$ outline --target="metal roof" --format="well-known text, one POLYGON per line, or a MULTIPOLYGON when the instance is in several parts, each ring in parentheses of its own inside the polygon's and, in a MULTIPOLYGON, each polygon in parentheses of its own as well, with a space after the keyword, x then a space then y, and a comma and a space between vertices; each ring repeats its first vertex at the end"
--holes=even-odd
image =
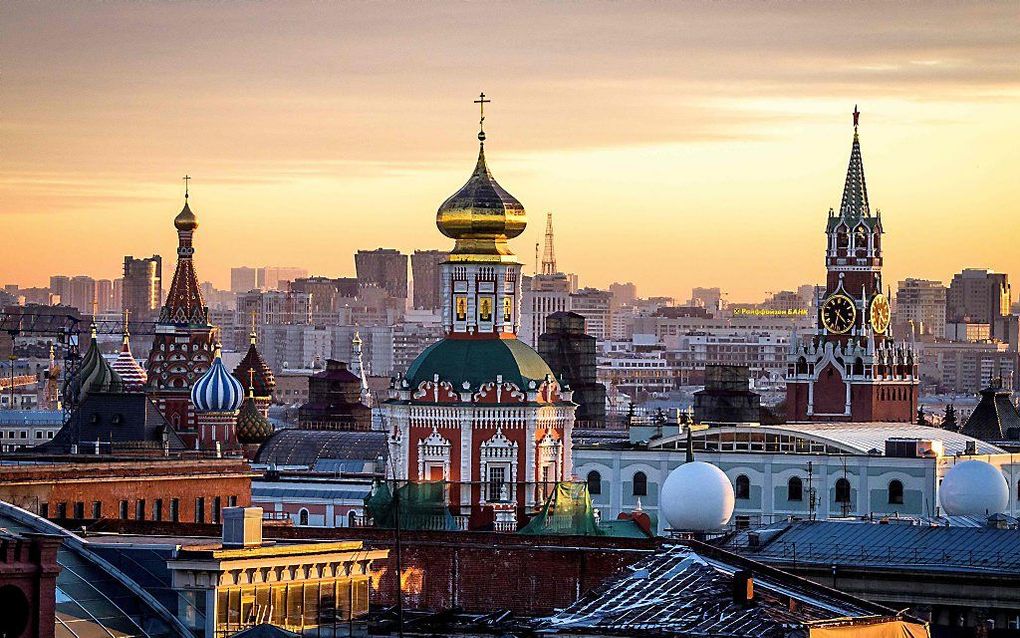
POLYGON ((968 443, 974 443, 978 454, 996 454, 1007 453, 1002 448, 956 432, 910 423, 866 422, 853 422, 849 423, 821 423, 787 424, 779 426, 770 426, 769 429, 789 431, 832 441, 836 444, 847 447, 851 451, 855 451, 866 454, 875 448, 884 454, 886 440, 892 438, 936 439, 943 442, 945 454, 949 455, 964 454, 968 443))
POLYGON ((255 463, 282 466, 302 466, 313 467, 322 459, 344 460, 359 460, 367 462, 374 462, 387 456, 387 433, 375 431, 348 431, 287 429, 275 433, 260 448, 256 456, 255 463))
POLYGON ((357 485, 344 484, 338 485, 331 485, 327 483, 313 483, 297 484, 264 482, 254 481, 252 485, 252 498, 293 498, 331 500, 343 499, 361 501, 371 493, 371 484, 357 485))
POLYGON ((0 412, 0 427, 7 426, 16 426, 33 425, 37 426, 50 425, 61 426, 63 423, 63 413, 59 410, 5 410, 0 412))
POLYGON ((886 523, 863 521, 834 521, 828 520, 787 523, 758 531, 759 545, 757 549, 747 538, 755 533, 738 535, 727 544, 727 548, 770 564, 839 564, 866 565, 878 568, 908 568, 941 571, 1016 572, 1020 567, 1020 530, 985 526, 965 526, 969 521, 958 521, 964 525, 934 525, 921 521, 893 521, 886 523))
POLYGON ((839 619, 874 618, 892 611, 753 563, 755 605, 743 605, 733 599, 733 574, 749 566, 739 564, 739 557, 720 552, 709 555, 685 546, 674 546, 632 565, 627 573, 586 594, 568 608, 540 621, 537 626, 542 633, 579 632, 594 634, 712 636, 788 636, 793 629, 813 622, 839 619), (736 563, 726 560, 726 556, 736 559, 736 563))

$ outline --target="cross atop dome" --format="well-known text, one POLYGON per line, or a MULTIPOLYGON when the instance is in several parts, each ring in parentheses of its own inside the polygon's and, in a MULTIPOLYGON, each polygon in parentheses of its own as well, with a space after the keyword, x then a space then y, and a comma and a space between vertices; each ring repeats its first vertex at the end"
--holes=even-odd
POLYGON ((521 234, 526 226, 526 213, 521 203, 498 184, 487 167, 484 151, 484 105, 491 102, 482 92, 475 102, 480 108, 479 153, 475 168, 465 185, 442 204, 437 212, 437 226, 442 233, 456 241, 449 260, 460 262, 516 262, 506 241, 521 234))

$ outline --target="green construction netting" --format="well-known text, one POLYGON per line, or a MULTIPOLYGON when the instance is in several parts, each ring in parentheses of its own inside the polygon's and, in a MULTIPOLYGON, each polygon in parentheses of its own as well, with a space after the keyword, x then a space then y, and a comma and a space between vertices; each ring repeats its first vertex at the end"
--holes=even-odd
POLYGON ((396 528, 399 503, 399 523, 401 529, 412 530, 457 530, 457 525, 447 506, 446 482, 406 483, 398 488, 395 495, 389 483, 379 482, 373 488, 372 492, 364 499, 366 512, 376 527, 396 528))
POLYGON ((569 535, 602 536, 606 533, 597 527, 588 488, 586 482, 559 482, 540 512, 518 531, 519 534, 536 535, 569 535))

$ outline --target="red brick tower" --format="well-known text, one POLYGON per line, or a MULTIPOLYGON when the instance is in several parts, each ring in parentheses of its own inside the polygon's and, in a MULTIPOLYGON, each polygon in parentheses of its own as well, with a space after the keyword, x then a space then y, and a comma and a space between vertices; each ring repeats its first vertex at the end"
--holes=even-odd
POLYGON ((889 335, 890 315, 889 299, 883 294, 881 237, 883 233, 880 211, 870 211, 858 133, 859 113, 856 108, 853 114, 854 136, 841 205, 838 214, 830 208, 826 232, 828 240, 826 254, 827 278, 825 292, 820 298, 815 334, 808 338, 792 339, 787 380, 787 417, 789 421, 912 421, 918 402, 918 377, 915 353, 907 344, 896 344, 889 335))
POLYGON ((178 260, 166 301, 160 312, 152 347, 147 362, 147 391, 160 411, 190 445, 194 442, 197 424, 190 398, 191 387, 208 369, 213 359, 214 342, 217 329, 209 323, 208 310, 201 293, 193 263, 194 248, 192 241, 198 223, 188 204, 188 193, 186 188, 184 207, 174 220, 179 239, 178 260))

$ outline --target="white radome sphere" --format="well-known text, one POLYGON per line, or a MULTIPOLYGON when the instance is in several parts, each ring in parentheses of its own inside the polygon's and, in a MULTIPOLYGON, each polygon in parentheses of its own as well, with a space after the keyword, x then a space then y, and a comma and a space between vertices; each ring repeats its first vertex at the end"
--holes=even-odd
POLYGON ((670 528, 678 530, 709 531, 723 528, 731 518, 735 504, 733 487, 725 473, 717 467, 709 463, 698 461, 692 461, 675 468, 667 477, 661 489, 660 502, 660 510, 670 528))
POLYGON ((968 460, 956 464, 945 474, 939 489, 939 500, 946 515, 968 515, 981 516, 1005 512, 1009 502, 1009 487, 1000 470, 985 461, 975 460, 968 460))

